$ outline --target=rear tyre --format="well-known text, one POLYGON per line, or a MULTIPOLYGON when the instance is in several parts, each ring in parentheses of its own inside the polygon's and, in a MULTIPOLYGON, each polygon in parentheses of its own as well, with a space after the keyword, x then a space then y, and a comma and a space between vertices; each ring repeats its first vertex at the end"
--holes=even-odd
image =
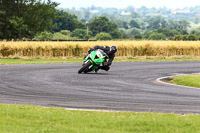
POLYGON ((89 61, 83 66, 82 67, 78 72, 79 74, 83 72, 88 69, 89 69, 89 67, 92 63, 89 61))

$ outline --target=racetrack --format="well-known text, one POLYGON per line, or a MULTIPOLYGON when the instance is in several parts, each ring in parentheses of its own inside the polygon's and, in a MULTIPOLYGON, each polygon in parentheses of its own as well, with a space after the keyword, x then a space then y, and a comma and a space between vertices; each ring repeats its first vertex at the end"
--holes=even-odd
POLYGON ((78 74, 77 71, 81 67, 81 63, 50 64, 39 64, 17 65, 0 65, 0 104, 23 104, 40 105, 44 106, 85 109, 111 110, 122 111, 147 112, 187 113, 200 113, 200 89, 195 89, 177 86, 173 86, 160 83, 155 80, 158 78, 177 74, 196 73, 200 73, 200 62, 131 62, 127 63, 123 62, 117 63, 114 62, 109 72, 103 71, 100 70, 97 74, 93 73, 87 74, 78 74))

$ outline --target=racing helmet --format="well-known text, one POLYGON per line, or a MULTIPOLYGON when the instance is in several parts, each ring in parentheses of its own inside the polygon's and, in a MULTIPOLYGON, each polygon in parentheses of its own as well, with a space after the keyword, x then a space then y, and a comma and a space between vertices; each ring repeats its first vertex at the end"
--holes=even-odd
POLYGON ((117 51, 117 47, 115 46, 111 46, 110 49, 109 53, 112 54, 116 53, 117 51))

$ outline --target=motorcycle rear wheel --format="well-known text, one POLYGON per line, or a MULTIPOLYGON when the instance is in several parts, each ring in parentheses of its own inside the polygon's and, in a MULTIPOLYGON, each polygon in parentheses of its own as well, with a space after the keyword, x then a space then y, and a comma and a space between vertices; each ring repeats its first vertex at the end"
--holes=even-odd
POLYGON ((92 64, 89 60, 86 64, 81 67, 81 68, 78 72, 79 74, 83 72, 89 68, 89 66, 92 64))

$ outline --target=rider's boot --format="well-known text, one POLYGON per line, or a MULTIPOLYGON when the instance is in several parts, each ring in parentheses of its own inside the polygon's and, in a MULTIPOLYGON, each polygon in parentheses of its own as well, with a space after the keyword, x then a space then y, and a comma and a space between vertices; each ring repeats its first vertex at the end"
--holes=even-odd
POLYGON ((100 69, 107 71, 111 68, 108 66, 104 66, 100 69))
POLYGON ((95 73, 97 73, 100 68, 101 67, 99 67, 95 69, 95 73))

